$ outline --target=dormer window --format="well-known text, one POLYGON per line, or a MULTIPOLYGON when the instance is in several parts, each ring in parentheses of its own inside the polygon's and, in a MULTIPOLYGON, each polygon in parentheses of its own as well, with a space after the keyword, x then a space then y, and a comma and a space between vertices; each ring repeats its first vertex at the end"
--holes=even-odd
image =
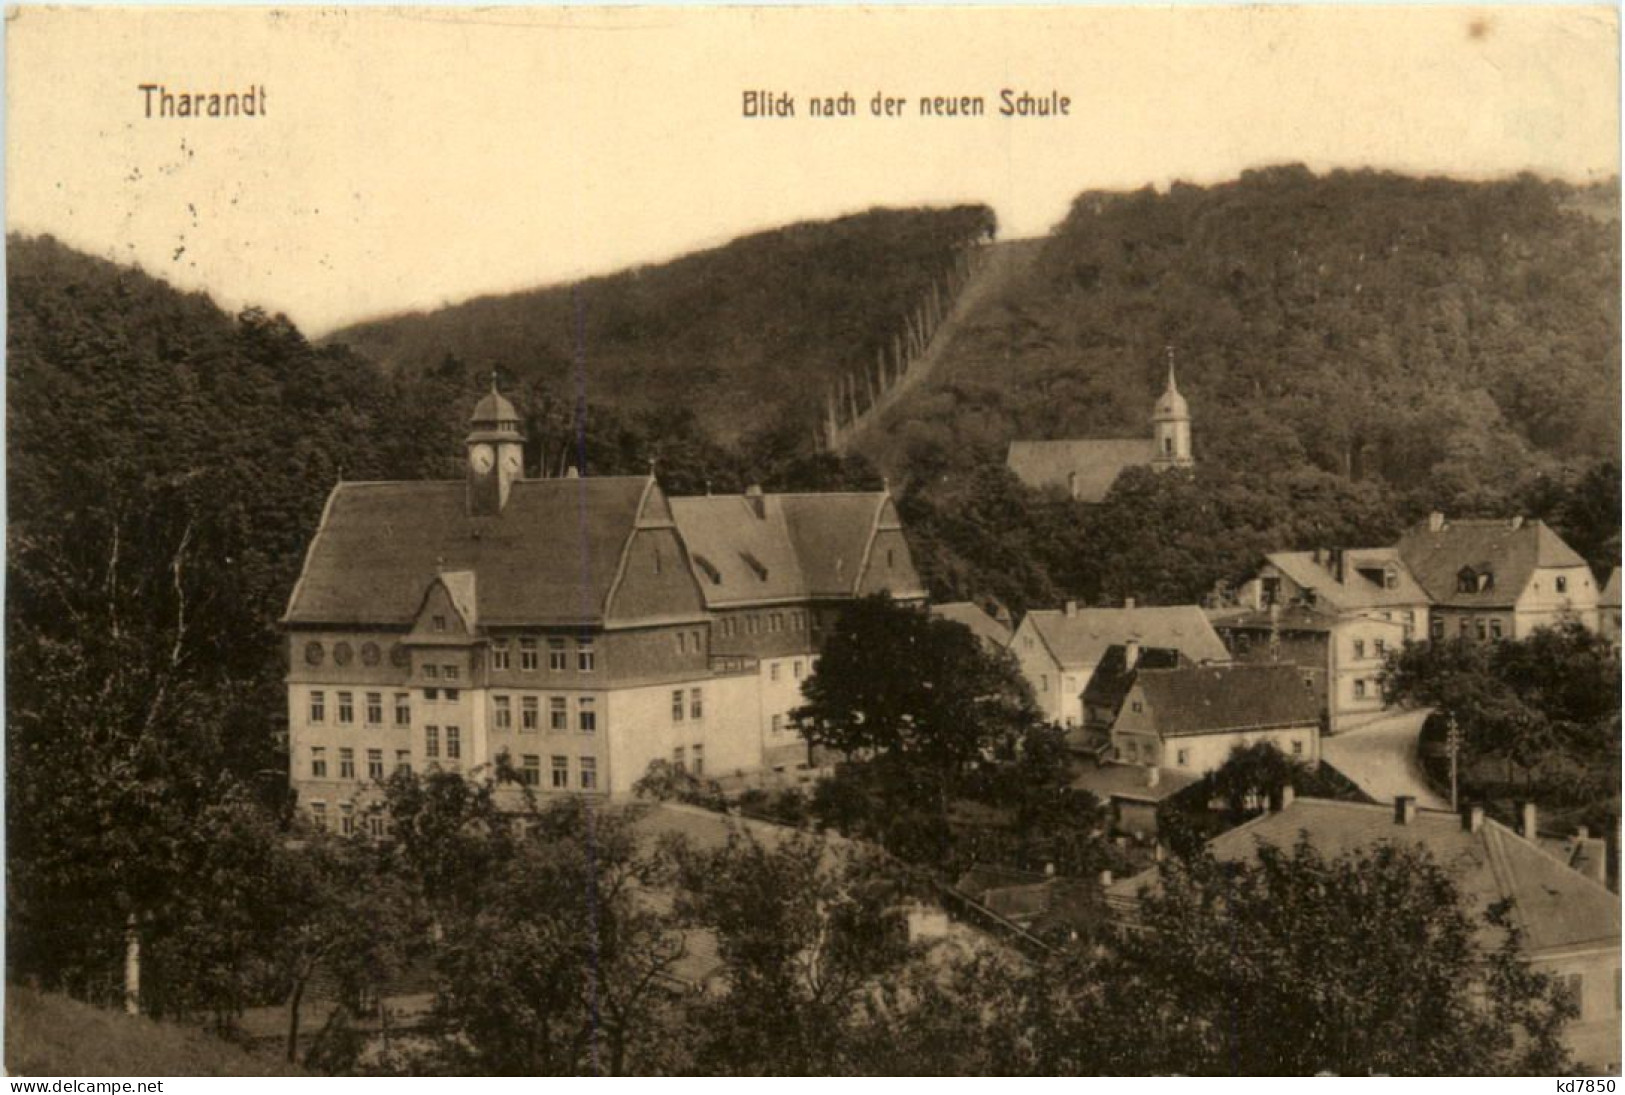
POLYGON ((1396 569, 1389 567, 1384 570, 1383 575, 1383 587, 1388 590, 1393 590, 1397 589, 1398 583, 1398 574, 1396 569))
POLYGON ((447 629, 447 621, 445 615, 435 615, 432 619, 432 627, 435 632, 445 632, 447 629))
POLYGON ((756 575, 759 581, 766 581, 768 574, 768 570, 757 557, 746 551, 739 551, 739 556, 756 575))
POLYGON ((720 571, 705 555, 695 554, 692 557, 694 562, 701 570, 713 585, 720 585, 722 580, 720 571))
POLYGON ((1482 593, 1493 587, 1493 574, 1487 571, 1479 572, 1470 567, 1465 567, 1457 574, 1457 593, 1482 593))

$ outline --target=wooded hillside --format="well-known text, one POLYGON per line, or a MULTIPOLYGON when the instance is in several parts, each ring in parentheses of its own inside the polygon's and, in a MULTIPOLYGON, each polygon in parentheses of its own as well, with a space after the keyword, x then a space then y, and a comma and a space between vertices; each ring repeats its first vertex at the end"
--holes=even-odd
POLYGON ((567 286, 484 297, 429 313, 386 318, 341 329, 324 341, 348 345, 392 372, 422 372, 452 357, 484 370, 499 365, 506 373, 633 413, 663 408, 689 409, 708 433, 727 442, 768 428, 789 430, 809 446, 827 381, 874 360, 932 284, 953 267, 957 249, 995 230, 993 213, 982 205, 941 210, 875 210, 826 222, 805 223, 751 235, 716 249, 567 286))

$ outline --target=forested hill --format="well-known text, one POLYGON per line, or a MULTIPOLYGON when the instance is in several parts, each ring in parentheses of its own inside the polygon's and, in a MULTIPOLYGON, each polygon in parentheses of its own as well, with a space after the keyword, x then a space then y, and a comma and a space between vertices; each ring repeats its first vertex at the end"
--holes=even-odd
POLYGON ((810 446, 827 382, 875 359, 933 283, 952 268, 958 248, 993 231, 995 217, 984 205, 939 210, 875 210, 826 222, 802 223, 742 238, 717 249, 568 286, 486 297, 438 310, 377 320, 341 329, 323 341, 348 345, 391 371, 425 371, 452 357, 479 369, 493 366, 556 391, 573 391, 582 380, 587 398, 629 414, 674 407, 692 410, 703 429, 724 442, 767 430, 792 430, 810 446))
POLYGON ((1616 182, 1585 190, 1529 177, 1480 183, 1367 172, 1312 173, 1296 166, 1255 171, 1220 186, 1081 194, 1023 279, 971 317, 925 391, 898 408, 871 453, 892 469, 967 468, 1001 458, 1010 439, 1142 434, 1172 346, 1195 415, 1198 459, 1264 472, 1305 465, 1359 479, 1375 479, 1435 507, 1469 503, 1478 486, 1504 487, 1567 462, 1617 457, 1620 443, 1620 264, 1616 182))

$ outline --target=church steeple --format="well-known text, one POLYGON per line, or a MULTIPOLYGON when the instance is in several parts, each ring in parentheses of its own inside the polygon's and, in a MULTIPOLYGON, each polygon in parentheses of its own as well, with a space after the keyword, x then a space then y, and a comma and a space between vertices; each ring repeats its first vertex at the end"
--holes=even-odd
POLYGON ((470 432, 466 438, 468 489, 468 510, 471 514, 490 516, 499 515, 506 505, 512 482, 523 477, 523 437, 520 418, 512 403, 500 394, 497 387, 497 374, 493 369, 490 390, 476 405, 470 421, 470 432))
POLYGON ((1168 372, 1165 390, 1157 402, 1152 416, 1153 438, 1155 449, 1152 465, 1159 470, 1171 467, 1191 467, 1194 463, 1191 448, 1191 417, 1187 402, 1178 389, 1175 374, 1173 348, 1167 350, 1168 372))

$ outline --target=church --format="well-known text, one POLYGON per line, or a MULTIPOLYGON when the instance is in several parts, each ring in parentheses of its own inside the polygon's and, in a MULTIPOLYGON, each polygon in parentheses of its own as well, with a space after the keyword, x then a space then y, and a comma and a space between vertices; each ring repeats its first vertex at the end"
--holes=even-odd
POLYGON ((1171 360, 1166 385, 1152 412, 1152 434, 1151 438, 1119 439, 1012 440, 1006 465, 1025 485, 1036 490, 1063 490, 1072 500, 1088 504, 1101 504, 1123 471, 1131 467, 1149 467, 1156 471, 1194 466, 1191 445, 1191 417, 1187 401, 1178 389, 1171 360))
POLYGON ((668 497, 652 475, 526 479, 520 415, 493 386, 473 410, 462 480, 340 483, 331 491, 282 621, 287 637, 290 780, 304 810, 339 831, 382 827, 380 783, 397 769, 474 772, 506 755, 525 783, 544 793, 625 794, 656 759, 723 782, 798 778, 811 764, 808 748, 789 723, 825 635, 849 600, 882 591, 905 603, 926 599, 893 502, 887 491, 668 497))

